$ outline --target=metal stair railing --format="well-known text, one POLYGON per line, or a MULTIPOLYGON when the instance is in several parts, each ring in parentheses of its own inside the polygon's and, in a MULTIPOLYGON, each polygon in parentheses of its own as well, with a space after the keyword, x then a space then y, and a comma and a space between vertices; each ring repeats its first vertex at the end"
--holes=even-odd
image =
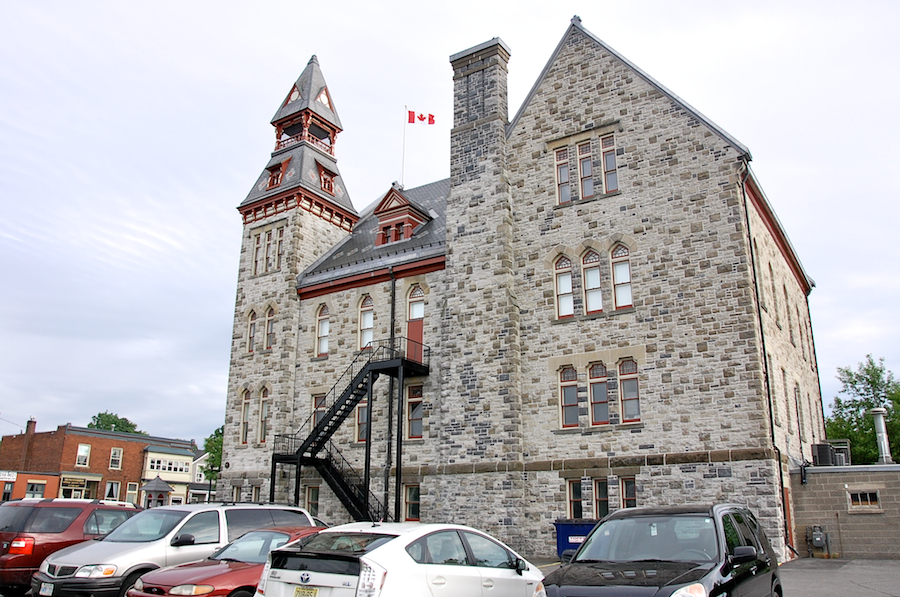
POLYGON ((351 503, 345 503, 349 511, 363 514, 362 520, 390 520, 389 516, 385 511, 382 503, 371 490, 368 490, 368 512, 366 509, 364 479, 362 475, 350 465, 333 443, 329 441, 327 445, 323 450, 323 457, 318 457, 314 459, 317 468, 323 465, 328 467, 335 476, 339 483, 345 486, 340 488, 332 487, 337 494, 346 493, 351 503))

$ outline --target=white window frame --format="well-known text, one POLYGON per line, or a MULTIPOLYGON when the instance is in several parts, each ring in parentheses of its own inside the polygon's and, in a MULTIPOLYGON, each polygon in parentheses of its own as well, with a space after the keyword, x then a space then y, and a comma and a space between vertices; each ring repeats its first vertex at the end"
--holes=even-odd
POLYGON ((601 313, 603 310, 603 305, 601 289, 600 256, 596 251, 590 250, 582 257, 582 283, 584 295, 584 310, 585 314, 601 313))
POLYGON ((328 356, 329 346, 330 320, 330 313, 327 305, 323 304, 318 309, 316 323, 316 357, 328 356))
POLYGON ((137 504, 138 498, 138 491, 139 485, 135 482, 130 482, 126 484, 126 492, 125 501, 129 502, 133 504, 137 504))
POLYGON ((619 190, 618 179, 618 173, 616 153, 616 147, 614 135, 609 135, 601 138, 601 150, 603 166, 603 193, 609 193, 619 190))
POLYGON ((562 319, 574 316, 574 299, 572 269, 572 262, 567 256, 563 255, 556 260, 554 265, 555 289, 557 312, 557 318, 562 319))
POLYGON ((359 329, 359 350, 363 350, 368 347, 371 348, 370 344, 374 341, 374 302, 371 295, 365 295, 360 302, 358 323, 359 329))
POLYGON ((317 486, 307 486, 306 491, 306 508, 310 515, 315 516, 319 514, 320 487, 316 485, 317 486))
POLYGON ((591 143, 589 141, 577 145, 577 151, 580 198, 585 199, 593 197, 596 193, 593 177, 593 168, 591 148, 591 143))
POLYGON ((424 386, 421 384, 416 384, 407 387, 407 419, 406 423, 407 435, 407 439, 423 439, 424 435, 424 386), (420 435, 413 435, 412 425, 413 421, 419 421, 420 427, 420 435), (413 417, 413 412, 416 407, 421 409, 420 414, 421 416, 415 419, 413 417))
POLYGON ((122 462, 124 453, 124 449, 120 447, 112 447, 110 451, 109 470, 121 470, 122 466, 122 462))
POLYGON ((240 444, 247 444, 249 440, 249 426, 250 404, 250 391, 245 389, 242 393, 241 408, 240 435, 240 444))
POLYGON ((247 317, 247 353, 253 353, 255 348, 256 337, 257 315, 255 310, 251 310, 247 317))
POLYGON ((421 485, 417 483, 404 485, 403 497, 404 501, 404 507, 403 511, 404 517, 404 521, 419 522, 421 519, 421 485), (410 508, 413 504, 417 504, 419 517, 410 516, 410 508), (417 493, 417 501, 411 500, 411 493, 414 489, 417 493))
POLYGON ((90 460, 91 444, 79 444, 77 449, 76 460, 75 466, 80 467, 90 467, 90 460))
POLYGON ((271 350, 276 342, 276 337, 274 325, 275 311, 273 307, 269 307, 266 312, 265 321, 265 350, 271 350))
POLYGON ((367 416, 368 402, 364 400, 357 405, 356 410, 355 441, 358 443, 365 443, 367 438, 363 436, 363 430, 365 427, 367 436, 371 436, 371 431, 366 426, 368 421, 367 416))
POLYGON ((269 388, 263 388, 260 392, 260 404, 258 418, 257 443, 265 443, 268 430, 268 421, 270 414, 271 401, 269 399, 269 388))
POLYGON ((121 487, 121 483, 118 481, 106 481, 106 489, 104 493, 104 499, 118 501, 120 493, 121 487), (111 498, 110 493, 114 494, 111 498), (109 491, 114 488, 114 491, 109 491))
POLYGON ((632 279, 630 263, 630 251, 628 247, 622 243, 617 243, 612 249, 610 253, 613 278, 614 300, 616 310, 633 307, 633 294, 632 279))

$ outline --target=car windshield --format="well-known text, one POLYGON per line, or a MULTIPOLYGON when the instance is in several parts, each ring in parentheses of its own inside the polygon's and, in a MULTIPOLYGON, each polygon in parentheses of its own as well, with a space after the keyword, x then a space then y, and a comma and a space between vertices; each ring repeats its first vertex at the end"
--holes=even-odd
POLYGON ((608 520, 596 528, 586 540, 573 561, 637 561, 646 560, 669 561, 710 561, 716 559, 718 552, 714 519, 705 515, 671 515, 667 516, 640 516, 608 520))
POLYGON ((285 533, 274 531, 250 531, 212 555, 209 559, 228 561, 235 561, 259 564, 265 563, 268 553, 272 550, 284 546, 291 537, 285 533))
POLYGON ((187 516, 188 511, 176 510, 151 509, 140 512, 124 522, 104 538, 105 541, 132 543, 148 542, 156 540, 165 536, 183 519, 187 516))
POLYGON ((370 533, 319 533, 303 546, 303 551, 324 551, 350 553, 356 554, 368 552, 395 538, 394 534, 390 535, 370 533))

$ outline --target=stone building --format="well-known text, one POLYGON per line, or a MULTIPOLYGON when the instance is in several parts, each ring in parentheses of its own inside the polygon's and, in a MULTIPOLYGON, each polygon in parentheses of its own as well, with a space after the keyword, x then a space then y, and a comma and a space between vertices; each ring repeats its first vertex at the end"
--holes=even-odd
POLYGON ((590 33, 575 17, 518 112, 509 120, 507 98, 508 47, 497 38, 450 57, 455 88, 450 178, 409 190, 395 184, 375 204, 358 214, 348 197, 334 155, 341 122, 316 58, 311 60, 271 120, 277 136, 275 151, 240 209, 243 227, 219 495, 245 500, 260 493, 308 506, 333 523, 359 518, 465 522, 489 531, 532 554, 554 552, 553 522, 560 518, 595 518, 620 507, 722 501, 745 502, 755 510, 783 557, 792 535, 789 468, 811 457, 811 445, 824 440, 823 413, 807 297, 813 286, 749 165, 750 150, 590 33))

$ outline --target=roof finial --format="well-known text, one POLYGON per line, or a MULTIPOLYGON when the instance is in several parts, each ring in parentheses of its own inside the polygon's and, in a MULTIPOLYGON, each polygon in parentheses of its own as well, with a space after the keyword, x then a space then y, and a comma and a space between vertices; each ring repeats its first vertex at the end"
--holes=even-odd
POLYGON ((582 21, 580 17, 578 15, 574 15, 571 20, 571 23, 576 25, 580 25, 582 21))
POLYGON ((317 56, 314 54, 313 54, 310 59, 308 63, 309 64, 315 63, 318 64, 317 56))

